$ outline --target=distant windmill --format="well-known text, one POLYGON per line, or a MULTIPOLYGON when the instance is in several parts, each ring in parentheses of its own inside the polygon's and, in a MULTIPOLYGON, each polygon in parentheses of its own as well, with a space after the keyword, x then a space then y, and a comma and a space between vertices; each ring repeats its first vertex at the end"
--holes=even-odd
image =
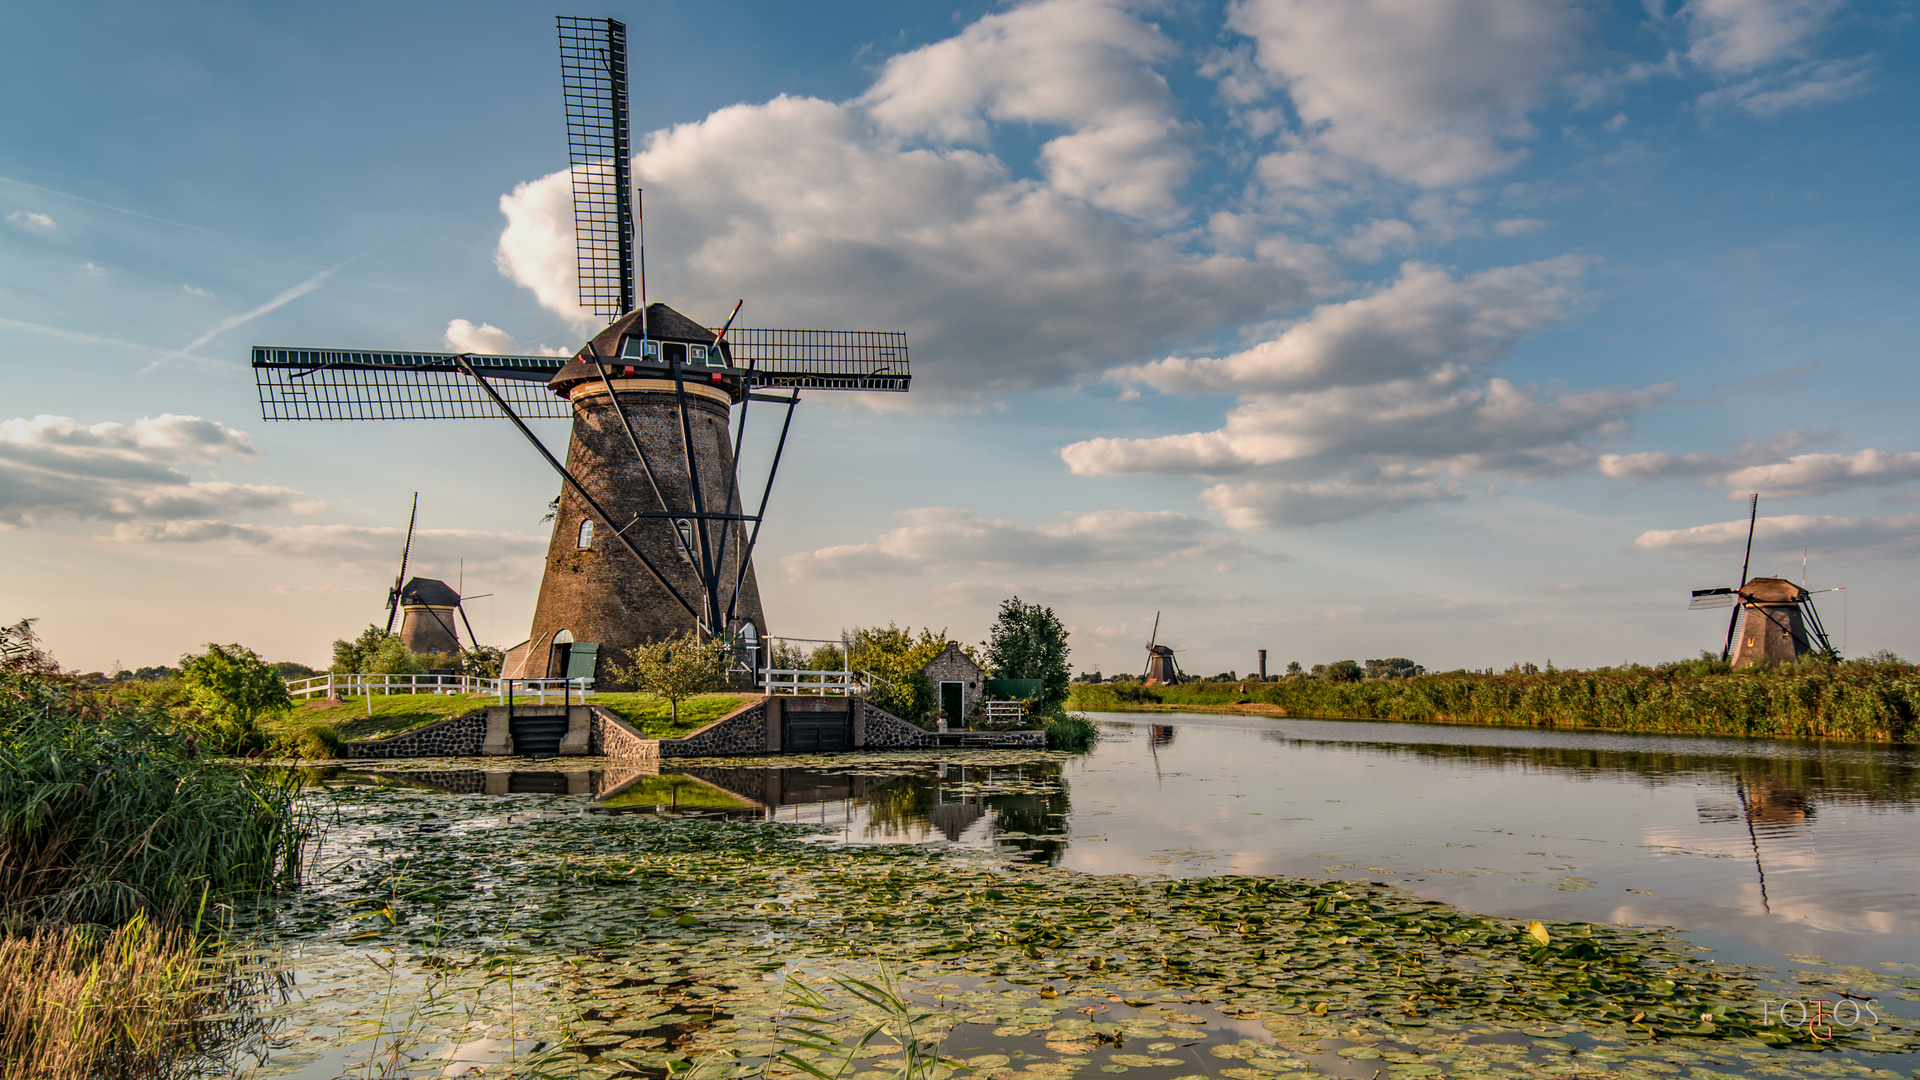
POLYGON ((1738 587, 1692 590, 1690 606, 1692 610, 1733 607, 1721 659, 1737 667, 1768 663, 1790 663, 1810 653, 1831 651, 1831 647, 1807 588, 1778 577, 1747 578, 1756 523, 1758 494, 1750 496, 1749 530, 1738 587))
POLYGON ((396 618, 400 623, 399 637, 412 653, 447 653, 465 651, 452 624, 456 613, 467 629, 468 642, 477 641, 467 620, 459 592, 438 579, 407 578, 406 573, 417 515, 418 496, 415 492, 399 571, 389 591, 386 631, 392 633, 396 618))
POLYGON ((716 331, 645 297, 644 246, 638 243, 638 191, 631 185, 626 27, 614 19, 559 18, 581 306, 613 320, 570 358, 254 347, 253 364, 265 419, 423 419, 506 416, 560 476, 562 485, 529 640, 509 652, 504 674, 515 677, 593 677, 597 655, 690 630, 731 641, 741 662, 755 662, 768 639, 751 557, 801 389, 905 392, 910 387, 905 334, 896 332, 736 329, 729 319, 716 331), (751 402, 785 405, 786 413, 755 513, 745 513, 738 460, 751 402), (565 465, 538 440, 522 417, 564 418, 573 421, 565 465))
POLYGON ((1158 643, 1156 636, 1161 613, 1157 612, 1151 639, 1147 647, 1148 657, 1146 667, 1143 673, 1143 680, 1146 685, 1171 685, 1179 682, 1183 678, 1173 649, 1158 643))

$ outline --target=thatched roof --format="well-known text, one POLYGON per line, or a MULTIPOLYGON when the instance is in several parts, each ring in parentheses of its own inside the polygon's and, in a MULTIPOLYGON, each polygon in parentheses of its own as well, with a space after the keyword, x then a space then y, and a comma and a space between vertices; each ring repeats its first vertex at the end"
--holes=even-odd
MULTIPOLYGON (((642 311, 637 309, 612 323, 598 334, 566 365, 549 380, 549 388, 563 395, 580 382, 596 380, 600 377, 588 357, 596 355, 609 364, 620 356, 628 337, 638 338, 642 332, 642 311)), ((645 307, 645 333, 650 340, 712 345, 716 339, 714 332, 664 304, 656 303, 645 307)), ((718 348, 731 364, 731 350, 724 341, 718 348)))
POLYGON ((1807 593, 1800 586, 1785 579, 1769 577, 1750 578, 1740 592, 1746 603, 1797 603, 1807 599, 1807 593))

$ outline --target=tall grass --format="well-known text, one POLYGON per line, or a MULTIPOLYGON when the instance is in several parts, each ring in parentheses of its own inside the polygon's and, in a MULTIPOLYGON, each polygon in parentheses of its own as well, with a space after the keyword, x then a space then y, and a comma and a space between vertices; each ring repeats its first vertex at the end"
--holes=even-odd
POLYGON ((48 928, 0 940, 0 1063, 8 1080, 68 1080, 107 1076, 162 1077, 186 1047, 186 1024, 208 1000, 201 986, 203 955, 183 929, 160 929, 138 916, 108 935, 91 928, 48 928))
POLYGON ((1072 706, 1082 709, 1124 709, 1144 704, 1199 707, 1254 703, 1277 706, 1289 715, 1695 734, 1830 739, 1905 743, 1920 740, 1920 668, 1905 664, 1796 665, 1714 672, 1694 666, 1521 674, 1450 673, 1344 683, 1297 677, 1273 683, 1204 682, 1146 689, 1120 684, 1075 684, 1072 706))
POLYGON ((310 824, 295 799, 300 780, 292 771, 239 767, 198 755, 191 738, 174 733, 164 711, 124 706, 35 677, 0 673, 0 922, 17 927, 40 923, 120 925, 141 913, 160 921, 194 916, 206 903, 266 893, 297 878, 310 824))

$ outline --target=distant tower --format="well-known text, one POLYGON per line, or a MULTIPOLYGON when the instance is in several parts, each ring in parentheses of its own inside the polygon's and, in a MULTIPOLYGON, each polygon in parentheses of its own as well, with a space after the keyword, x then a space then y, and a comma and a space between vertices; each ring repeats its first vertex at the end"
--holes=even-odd
POLYGON ((1752 495, 1749 504, 1749 527, 1739 586, 1692 590, 1690 610, 1733 607, 1721 659, 1737 667, 1790 662, 1814 652, 1831 654, 1831 647, 1808 590, 1785 579, 1770 577, 1747 578, 1756 526, 1758 494, 1752 495))
POLYGON ((1173 648, 1157 643, 1157 630, 1161 615, 1157 612, 1151 639, 1147 647, 1148 659, 1142 678, 1146 685, 1171 685, 1179 682, 1182 677, 1173 648))
POLYGON ((400 637, 410 651, 416 653, 444 653, 461 651, 461 645, 454 627, 456 618, 460 617, 460 594, 441 580, 415 577, 406 582, 400 593, 402 619, 400 637))
POLYGON ((1824 645, 1816 646, 1809 632, 1808 620, 1802 613, 1811 602, 1807 590, 1785 579, 1760 577, 1751 579, 1739 590, 1740 620, 1731 662, 1736 667, 1775 663, 1791 663, 1824 645))

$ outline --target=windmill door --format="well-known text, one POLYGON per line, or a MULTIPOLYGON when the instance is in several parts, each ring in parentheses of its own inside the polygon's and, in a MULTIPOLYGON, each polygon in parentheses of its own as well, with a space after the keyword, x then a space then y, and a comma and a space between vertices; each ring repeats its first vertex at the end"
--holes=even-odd
POLYGON ((852 748, 851 713, 843 703, 839 708, 803 711, 789 708, 782 711, 782 750, 790 753, 848 750, 852 748))

